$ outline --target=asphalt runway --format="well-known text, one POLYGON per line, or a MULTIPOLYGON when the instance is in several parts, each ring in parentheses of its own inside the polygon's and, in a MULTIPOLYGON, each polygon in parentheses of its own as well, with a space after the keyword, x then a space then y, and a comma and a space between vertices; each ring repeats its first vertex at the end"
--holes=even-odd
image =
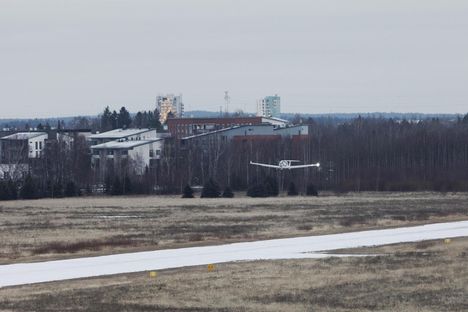
POLYGON ((12 264, 0 266, 0 287, 20 285, 44 282, 136 272, 193 266, 236 261, 285 259, 316 258, 330 257, 327 251, 344 248, 351 248, 438 239, 468 236, 468 221, 441 223, 418 226, 337 234, 279 239, 201 247, 197 247, 130 253, 44 262, 12 264))

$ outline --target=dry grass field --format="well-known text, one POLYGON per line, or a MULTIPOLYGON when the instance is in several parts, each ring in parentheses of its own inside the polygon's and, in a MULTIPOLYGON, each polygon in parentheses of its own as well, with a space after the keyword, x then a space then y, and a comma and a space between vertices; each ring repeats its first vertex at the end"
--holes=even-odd
POLYGON ((0 289, 0 311, 196 311, 381 311, 468 311, 468 238, 459 238, 446 245, 442 240, 361 249, 354 252, 375 253, 379 256, 276 261, 237 262, 217 265, 214 271, 208 272, 207 267, 197 267, 160 271, 156 278, 150 278, 147 272, 79 280, 48 283, 0 289))
POLYGON ((0 264, 95 255, 144 250, 151 250, 252 240, 321 234, 456 220, 468 219, 468 194, 404 193, 361 193, 336 196, 308 197, 250 198, 242 197, 231 199, 184 199, 172 197, 92 197, 0 202, 0 264))

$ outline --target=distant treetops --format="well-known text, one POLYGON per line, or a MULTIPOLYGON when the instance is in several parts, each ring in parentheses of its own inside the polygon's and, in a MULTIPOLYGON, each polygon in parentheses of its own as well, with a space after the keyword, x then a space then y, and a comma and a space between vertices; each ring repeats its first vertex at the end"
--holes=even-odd
POLYGON ((162 126, 159 120, 159 112, 157 109, 153 111, 140 111, 135 114, 133 118, 129 112, 125 107, 121 107, 119 112, 110 110, 108 105, 100 116, 100 131, 107 131, 122 128, 155 128, 160 131, 162 130, 162 126))

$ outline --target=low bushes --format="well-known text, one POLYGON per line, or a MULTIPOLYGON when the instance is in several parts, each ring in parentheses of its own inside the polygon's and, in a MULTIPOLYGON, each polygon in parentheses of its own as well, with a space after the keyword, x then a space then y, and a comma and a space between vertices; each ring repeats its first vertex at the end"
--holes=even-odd
POLYGON ((192 188, 187 184, 184 188, 182 198, 194 198, 193 192, 194 193, 192 188))
POLYGON ((212 179, 209 179, 205 184, 203 187, 202 193, 201 194, 201 198, 218 198, 221 194, 219 185, 212 179))

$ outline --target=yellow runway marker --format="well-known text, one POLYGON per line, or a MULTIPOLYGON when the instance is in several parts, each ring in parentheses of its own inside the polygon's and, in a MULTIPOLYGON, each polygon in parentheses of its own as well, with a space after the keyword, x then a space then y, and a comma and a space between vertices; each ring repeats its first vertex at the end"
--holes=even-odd
POLYGON ((215 265, 213 264, 208 264, 207 268, 209 273, 210 272, 211 272, 215 270, 215 265))
POLYGON ((450 244, 451 243, 451 239, 445 239, 444 242, 446 244, 450 244))
POLYGON ((152 278, 156 278, 157 276, 157 272, 153 271, 150 271, 149 273, 149 277, 152 278))

